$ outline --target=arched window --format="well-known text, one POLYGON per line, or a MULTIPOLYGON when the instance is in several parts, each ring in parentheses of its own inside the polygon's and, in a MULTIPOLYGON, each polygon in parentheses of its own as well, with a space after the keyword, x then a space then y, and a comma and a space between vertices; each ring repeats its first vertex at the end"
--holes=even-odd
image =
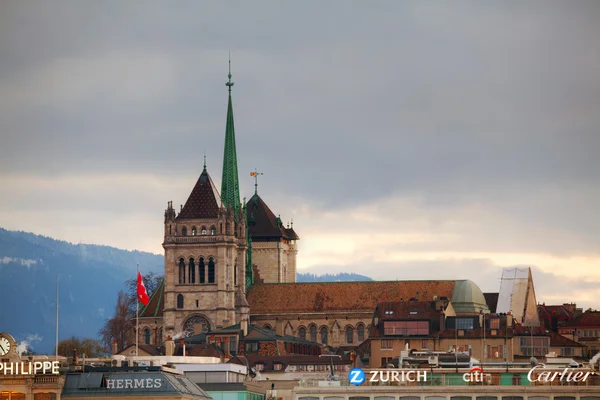
POLYGON ((201 235, 207 235, 207 230, 205 226, 202 226, 201 229, 201 235))
POLYGON ((177 308, 183 308, 184 304, 184 298, 182 294, 179 294, 177 297, 177 308))
POLYGON ((272 328, 269 324, 265 324, 264 327, 266 329, 272 330, 272 328))
POLYGON ((213 226, 211 226, 211 234, 212 236, 216 235, 216 228, 213 224, 213 226))
POLYGON ((328 333, 327 327, 324 326, 320 328, 321 343, 327 345, 328 333))
POLYGON ((179 263, 179 284, 184 284, 185 282, 185 262, 183 258, 180 258, 179 263))
POLYGON ((353 339, 354 331, 353 327, 347 327, 346 330, 346 338, 347 344, 351 344, 353 343, 353 339))
POLYGON ((301 339, 306 340, 306 328, 304 327, 300 327, 298 330, 298 335, 301 339))
POLYGON ((208 267, 208 283, 214 283, 215 281, 215 263, 213 257, 211 257, 209 258, 208 267))
POLYGON ((192 236, 196 236, 197 232, 197 230, 195 226, 194 227, 193 225, 192 230, 191 232, 192 236))
POLYGON ((309 329, 310 329, 310 340, 314 342, 318 341, 317 340, 317 329, 316 325, 311 325, 309 329))
POLYGON ((161 327, 158 332, 157 342, 156 340, 157 345, 161 345, 162 344, 163 336, 163 331, 162 327, 161 327))
POLYGON ((363 324, 359 324, 357 327, 358 338, 358 342, 359 344, 363 342, 365 339, 365 328, 363 324))
POLYGON ((194 259, 192 258, 189 259, 188 272, 188 283, 195 283, 195 266, 194 259))
POLYGON ((150 344, 150 330, 149 328, 145 328, 144 331, 144 343, 148 345, 150 344))
POLYGON ((182 236, 187 236, 187 229, 188 228, 184 227, 182 229, 182 236))
POLYGON ((199 260, 199 283, 204 284, 205 282, 205 266, 204 259, 202 256, 199 260))
POLYGON ((238 286, 237 285, 237 261, 234 265, 234 287, 238 286))

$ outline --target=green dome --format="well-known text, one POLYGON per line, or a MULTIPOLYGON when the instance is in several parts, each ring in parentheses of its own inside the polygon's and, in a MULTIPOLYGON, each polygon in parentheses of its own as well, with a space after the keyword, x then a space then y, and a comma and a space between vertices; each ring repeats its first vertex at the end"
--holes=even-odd
POLYGON ((473 282, 469 280, 457 280, 455 284, 451 300, 451 303, 456 313, 478 313, 482 311, 485 313, 489 313, 490 311, 488 307, 484 296, 480 288, 473 282))

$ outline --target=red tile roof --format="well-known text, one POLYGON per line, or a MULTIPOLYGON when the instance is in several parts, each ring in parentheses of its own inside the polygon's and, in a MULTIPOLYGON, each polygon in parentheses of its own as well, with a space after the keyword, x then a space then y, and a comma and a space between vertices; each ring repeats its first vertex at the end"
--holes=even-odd
POLYGON ((573 327, 571 328, 587 327, 591 328, 593 327, 600 328, 600 312, 596 311, 586 311, 586 312, 569 321, 562 326, 565 327, 573 327))
POLYGON ((585 346, 564 336, 557 333, 551 332, 550 335, 550 346, 559 347, 585 347, 585 346))
POLYGON ((302 312, 329 312, 336 311, 340 312, 349 311, 372 312, 379 302, 406 300, 415 297, 421 300, 432 300, 434 296, 451 298, 454 287, 455 281, 367 281, 363 282, 291 283, 261 284, 256 284, 251 287, 247 296, 251 314, 302 312))
POLYGON ((218 212, 221 202, 219 194, 205 167, 183 208, 176 219, 214 218, 217 217, 218 212))

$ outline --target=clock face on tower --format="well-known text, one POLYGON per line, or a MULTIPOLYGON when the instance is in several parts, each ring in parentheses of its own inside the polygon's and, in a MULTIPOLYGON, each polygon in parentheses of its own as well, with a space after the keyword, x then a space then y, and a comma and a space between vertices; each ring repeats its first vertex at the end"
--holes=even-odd
POLYGON ((9 341, 6 337, 0 337, 0 356, 4 356, 5 355, 9 352, 11 345, 9 341))

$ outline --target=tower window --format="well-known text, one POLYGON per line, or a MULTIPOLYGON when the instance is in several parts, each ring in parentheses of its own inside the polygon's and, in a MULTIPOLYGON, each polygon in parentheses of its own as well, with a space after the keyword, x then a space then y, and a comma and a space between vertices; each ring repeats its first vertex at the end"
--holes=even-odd
POLYGON ((214 283, 215 281, 215 263, 213 258, 211 257, 209 258, 208 269, 208 283, 214 283))
POLYGON ((184 304, 184 298, 182 294, 179 294, 177 297, 177 308, 183 308, 184 304))
POLYGON ((182 229, 182 236, 187 236, 187 229, 188 228, 184 227, 182 229))
POLYGON ((205 282, 205 264, 204 259, 202 256, 199 260, 199 282, 200 284, 204 284, 205 282))
POLYGON ((195 266, 194 259, 192 258, 189 259, 188 274, 188 282, 191 283, 195 283, 195 266))
POLYGON ((145 328, 144 331, 144 343, 148 345, 150 344, 150 330, 149 328, 145 328))
POLYGON ((197 232, 197 230, 195 226, 193 226, 192 229, 192 234, 191 232, 192 236, 196 236, 197 232))
POLYGON ((216 228, 213 224, 213 226, 211 226, 211 234, 212 236, 216 235, 216 228))
POLYGON ((201 231, 201 235, 207 235, 207 230, 205 226, 202 226, 201 231))
POLYGON ((179 284, 184 284, 185 282, 185 263, 183 258, 180 258, 179 263, 179 284))
POLYGON ((196 307, 198 308, 199 306, 199 300, 195 300, 196 307))

